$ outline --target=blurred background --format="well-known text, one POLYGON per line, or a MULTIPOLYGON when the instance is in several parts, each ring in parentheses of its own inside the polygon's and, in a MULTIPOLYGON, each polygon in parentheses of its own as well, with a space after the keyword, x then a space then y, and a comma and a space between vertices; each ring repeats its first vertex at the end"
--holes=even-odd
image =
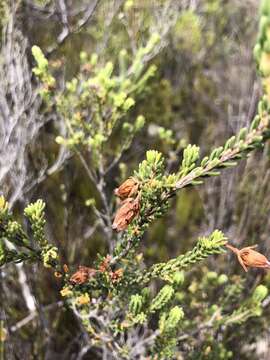
MULTIPOLYGON (((190 143, 200 145, 202 156, 225 141, 242 127, 247 126, 254 117, 261 90, 252 53, 258 26, 258 0, 60 0, 54 1, 36 0, 1 1, 0 114, 0 191, 4 193, 19 218, 25 205, 41 197, 46 203, 47 237, 59 247, 62 261, 75 269, 79 264, 91 266, 98 253, 108 253, 108 244, 104 239, 102 226, 85 202, 95 196, 93 187, 77 157, 55 142, 56 136, 65 132, 64 125, 54 108, 46 108, 38 95, 38 83, 32 73, 34 62, 31 53, 32 45, 38 45, 49 60, 59 87, 82 71, 79 62, 79 54, 83 51, 89 54, 98 53, 100 66, 109 61, 117 65, 120 51, 125 49, 131 60, 153 33, 158 33, 162 40, 145 59, 145 66, 157 65, 157 73, 150 81, 126 120, 130 121, 142 113, 147 123, 120 159, 120 163, 106 175, 106 196, 113 201, 113 189, 136 169, 148 149, 157 149, 165 155, 168 170, 174 171, 181 161, 184 147, 190 143)), ((269 145, 257 151, 247 160, 243 160, 235 169, 225 170, 220 177, 207 180, 203 186, 183 190, 172 200, 173 204, 165 217, 155 222, 146 234, 141 250, 148 264, 165 260, 191 248, 197 237, 218 228, 223 231, 233 244, 240 247, 256 243, 265 255, 269 257, 270 216, 269 145)), ((8 330, 1 335, 11 359, 78 359, 83 333, 78 322, 70 311, 63 306, 59 293, 60 283, 50 272, 46 272, 35 265, 6 266, 1 275, 1 321, 8 330)), ((199 272, 204 272, 206 264, 210 270, 236 275, 243 272, 233 258, 228 255, 203 264, 199 272)), ((269 359, 268 344, 269 331, 265 323, 265 334, 261 344, 249 349, 245 358, 250 359, 259 351, 260 359, 269 359)), ((261 281, 262 273, 255 271, 247 274, 247 284, 261 281)))

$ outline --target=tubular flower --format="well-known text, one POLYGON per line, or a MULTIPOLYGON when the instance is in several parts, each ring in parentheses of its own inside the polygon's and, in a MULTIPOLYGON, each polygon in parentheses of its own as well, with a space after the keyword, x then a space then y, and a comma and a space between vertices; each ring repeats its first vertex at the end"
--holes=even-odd
POLYGON ((130 177, 122 183, 119 187, 114 190, 114 194, 120 198, 122 200, 126 199, 137 194, 138 188, 138 183, 136 179, 131 177, 130 177))
POLYGON ((258 246, 256 245, 242 248, 240 250, 232 246, 233 245, 226 244, 226 247, 232 251, 236 254, 239 262, 245 271, 247 272, 249 267, 262 268, 270 268, 270 261, 262 254, 254 250, 252 250, 258 246))
POLYGON ((96 272, 96 270, 95 269, 84 266, 79 266, 78 270, 71 276, 70 281, 73 284, 82 284, 88 281, 90 278, 95 276, 96 272))
POLYGON ((113 230, 116 230, 117 232, 125 230, 134 218, 138 215, 140 207, 140 205, 138 197, 135 199, 131 198, 127 198, 123 203, 116 213, 115 218, 112 225, 113 230))

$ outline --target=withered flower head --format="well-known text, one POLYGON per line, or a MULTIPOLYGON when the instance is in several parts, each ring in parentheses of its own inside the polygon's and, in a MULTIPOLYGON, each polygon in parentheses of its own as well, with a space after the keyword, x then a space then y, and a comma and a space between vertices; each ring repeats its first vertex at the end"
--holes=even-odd
POLYGON ((121 268, 113 272, 110 272, 110 276, 112 283, 116 283, 117 282, 122 278, 123 274, 123 269, 121 268))
POLYGON ((270 268, 270 263, 266 257, 262 254, 254 250, 252 250, 258 246, 256 245, 242 248, 240 250, 226 243, 226 247, 233 251, 237 256, 239 262, 246 272, 248 271, 248 267, 263 268, 270 268))
POLYGON ((112 256, 111 255, 107 255, 104 259, 100 264, 99 267, 99 271, 102 272, 106 272, 110 264, 110 262, 112 258, 112 256))
POLYGON ((138 197, 134 199, 132 198, 127 198, 123 203, 116 213, 114 221, 112 226, 113 230, 120 231, 125 230, 134 218, 138 215, 140 207, 139 199, 138 197))
POLYGON ((135 178, 130 177, 122 183, 119 187, 114 190, 114 194, 117 196, 121 198, 121 200, 125 199, 129 197, 134 196, 137 194, 138 188, 138 183, 135 178))
POLYGON ((79 266, 78 270, 71 276, 70 281, 73 284, 82 284, 88 281, 90 278, 95 276, 96 272, 96 270, 95 269, 84 266, 79 266))

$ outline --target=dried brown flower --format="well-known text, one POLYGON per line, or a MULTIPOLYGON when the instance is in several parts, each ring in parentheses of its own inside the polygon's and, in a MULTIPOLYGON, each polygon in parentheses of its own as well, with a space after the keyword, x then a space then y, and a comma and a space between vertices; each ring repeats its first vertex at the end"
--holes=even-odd
POLYGON ((108 268, 111 260, 112 258, 112 256, 111 255, 107 255, 104 259, 100 264, 99 267, 99 271, 102 272, 103 272, 107 271, 108 268))
POLYGON ((117 282, 122 278, 123 274, 123 269, 121 268, 113 272, 110 272, 110 276, 112 283, 116 283, 117 282))
POLYGON ((121 200, 125 199, 129 197, 134 196, 137 194, 138 188, 138 183, 136 179, 131 177, 130 177, 122 183, 119 187, 115 189, 114 194, 117 196, 121 198, 121 200))
POLYGON ((246 272, 248 271, 248 267, 263 268, 270 268, 270 263, 266 257, 262 254, 254 250, 252 250, 258 246, 256 245, 242 248, 240 250, 232 246, 233 245, 226 244, 227 249, 228 248, 236 254, 239 262, 243 268, 246 272))
POLYGON ((138 215, 140 207, 139 199, 138 197, 134 199, 132 198, 127 198, 123 203, 116 213, 115 218, 113 222, 112 228, 117 231, 121 231, 126 229, 133 219, 138 215))
POLYGON ((84 266, 79 266, 78 270, 71 276, 70 281, 71 283, 76 284, 82 284, 86 282, 92 277, 94 277, 96 273, 96 269, 91 268, 84 266))

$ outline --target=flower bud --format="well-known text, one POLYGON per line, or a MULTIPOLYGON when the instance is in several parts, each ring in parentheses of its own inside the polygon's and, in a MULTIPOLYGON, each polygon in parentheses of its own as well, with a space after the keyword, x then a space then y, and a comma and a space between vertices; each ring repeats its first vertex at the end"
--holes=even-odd
POLYGON ((68 297, 72 295, 73 294, 71 289, 68 287, 64 287, 60 292, 61 296, 66 297, 68 297))
POLYGON ((127 198, 123 204, 118 210, 116 213, 115 218, 113 222, 112 228, 117 231, 121 231, 125 230, 134 218, 138 215, 140 207, 139 201, 138 197, 135 199, 131 198, 127 198))
POLYGON ((252 297, 254 301, 261 302, 265 299, 268 294, 268 290, 266 286, 262 285, 258 285, 255 289, 253 293, 252 297))
POLYGON ((83 294, 80 296, 76 298, 76 304, 79 305, 85 305, 90 303, 90 298, 88 294, 86 293, 84 294, 83 294))
POLYGON ((138 188, 138 184, 136 180, 134 178, 130 177, 120 185, 120 187, 116 189, 115 190, 114 192, 116 196, 120 197, 122 200, 127 198, 131 196, 132 195, 136 195, 138 188))
POLYGON ((226 274, 221 274, 218 278, 218 284, 221 285, 222 285, 228 282, 228 278, 226 274))

